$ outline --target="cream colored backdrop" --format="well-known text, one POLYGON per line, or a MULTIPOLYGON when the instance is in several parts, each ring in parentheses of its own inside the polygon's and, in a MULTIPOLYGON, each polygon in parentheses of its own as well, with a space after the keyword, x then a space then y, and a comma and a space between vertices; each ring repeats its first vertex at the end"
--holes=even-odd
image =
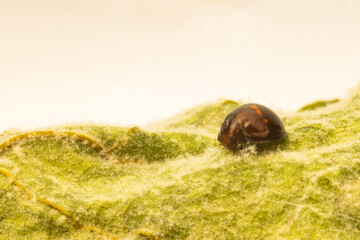
POLYGON ((330 0, 277 0, 273 1, 257 0, 228 1, 156 0, 109 0, 105 1, 85 0, 0 0, 0 131, 12 127, 30 127, 69 122, 93 121, 97 122, 127 124, 139 124, 167 117, 194 105, 215 100, 219 97, 237 99, 242 98, 285 110, 295 110, 304 104, 318 99, 343 97, 351 87, 355 87, 360 78, 360 1, 330 0))

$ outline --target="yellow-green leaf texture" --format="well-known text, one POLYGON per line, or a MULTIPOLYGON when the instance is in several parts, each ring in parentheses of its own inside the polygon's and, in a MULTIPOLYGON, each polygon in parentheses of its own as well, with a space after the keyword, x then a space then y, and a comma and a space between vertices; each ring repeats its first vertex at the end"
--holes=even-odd
POLYGON ((0 239, 221 239, 360 239, 360 98, 357 92, 345 99, 292 113, 278 113, 284 123, 288 136, 284 141, 258 146, 249 145, 237 154, 224 149, 216 140, 220 125, 228 113, 242 103, 227 100, 195 107, 170 119, 145 127, 128 128, 124 127, 90 124, 49 127, 28 132, 13 130, 3 132, 0 137, 0 239))

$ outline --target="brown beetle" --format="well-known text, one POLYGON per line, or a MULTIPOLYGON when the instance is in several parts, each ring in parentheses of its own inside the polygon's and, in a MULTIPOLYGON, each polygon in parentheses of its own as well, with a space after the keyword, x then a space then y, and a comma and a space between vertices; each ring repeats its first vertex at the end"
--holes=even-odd
POLYGON ((218 141, 227 148, 233 150, 237 149, 247 142, 256 144, 261 143, 268 143, 282 139, 286 137, 287 133, 280 118, 270 109, 262 105, 253 103, 249 103, 241 106, 229 113, 222 124, 220 132, 218 136, 218 141))

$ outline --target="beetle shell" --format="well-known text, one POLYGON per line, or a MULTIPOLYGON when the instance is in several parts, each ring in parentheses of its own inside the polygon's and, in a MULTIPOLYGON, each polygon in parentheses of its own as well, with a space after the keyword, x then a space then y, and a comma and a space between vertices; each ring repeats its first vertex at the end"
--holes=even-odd
POLYGON ((282 139, 286 137, 287 133, 281 120, 272 110, 262 105, 253 103, 249 103, 241 106, 232 111, 225 119, 222 125, 218 138, 219 142, 227 148, 234 150, 239 146, 248 142, 251 143, 268 143, 282 139))

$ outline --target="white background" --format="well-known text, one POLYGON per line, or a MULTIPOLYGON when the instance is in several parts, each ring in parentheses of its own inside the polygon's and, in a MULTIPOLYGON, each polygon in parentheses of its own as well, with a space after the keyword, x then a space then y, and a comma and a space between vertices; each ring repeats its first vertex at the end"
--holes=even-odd
POLYGON ((360 79, 360 1, 352 0, 276 0, 272 1, 260 0, 111 0, 104 1, 86 0, 0 0, 0 130, 15 127, 35 127, 68 122, 84 122, 88 121, 112 124, 141 124, 168 117, 194 105, 223 98, 256 102, 287 111, 292 111, 313 100, 343 97, 360 79))

